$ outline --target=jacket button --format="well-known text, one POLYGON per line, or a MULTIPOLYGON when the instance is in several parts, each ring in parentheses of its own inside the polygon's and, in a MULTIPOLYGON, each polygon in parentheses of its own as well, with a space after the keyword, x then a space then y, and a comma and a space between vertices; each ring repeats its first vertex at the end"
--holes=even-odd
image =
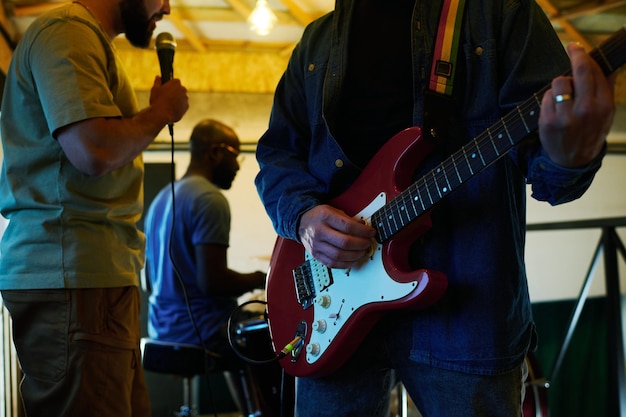
POLYGON ((479 47, 476 47, 474 51, 475 55, 480 56, 483 54, 484 50, 481 46, 477 46, 479 47))
POLYGON ((335 162, 336 167, 339 168, 343 167, 344 163, 341 159, 337 159, 335 162))
POLYGON ((308 65, 308 71, 311 72, 315 69, 315 64, 312 63, 308 65))

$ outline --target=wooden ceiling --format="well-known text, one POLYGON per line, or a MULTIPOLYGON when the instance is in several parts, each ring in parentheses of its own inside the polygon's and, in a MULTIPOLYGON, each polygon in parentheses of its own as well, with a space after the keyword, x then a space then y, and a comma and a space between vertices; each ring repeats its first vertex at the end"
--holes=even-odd
MULTIPOLYGON (((170 0, 172 14, 159 23, 156 33, 163 31, 171 32, 178 42, 174 66, 176 77, 184 78, 190 90, 201 91, 271 93, 284 69, 291 51, 308 23, 334 8, 334 0, 268 0, 269 5, 278 17, 278 23, 267 36, 259 36, 249 30, 246 19, 254 7, 254 0, 170 0)), ((537 0, 551 20, 564 42, 577 41, 589 49, 626 24, 626 0, 589 1, 585 0, 537 0)), ((5 70, 10 59, 12 49, 30 22, 42 12, 68 2, 61 0, 2 0, 3 9, 0 21, 3 30, 0 39, 0 70, 5 70)), ((120 53, 129 63, 128 68, 138 89, 150 89, 158 63, 154 50, 141 50, 131 47, 121 35, 116 41, 120 53)), ((620 76, 620 102, 626 102, 626 95, 622 76, 620 76)))

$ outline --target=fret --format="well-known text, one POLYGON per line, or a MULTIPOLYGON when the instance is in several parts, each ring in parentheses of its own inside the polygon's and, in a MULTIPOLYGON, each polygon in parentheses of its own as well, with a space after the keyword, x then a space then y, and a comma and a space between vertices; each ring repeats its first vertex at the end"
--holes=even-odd
POLYGON ((410 200, 404 193, 399 196, 397 204, 397 210, 399 215, 399 219, 403 226, 407 224, 413 220, 412 215, 407 209, 407 203, 406 205, 407 200, 410 201, 410 200))
POLYGON ((416 185, 415 190, 417 194, 413 196, 413 201, 418 201, 420 204, 423 211, 427 210, 426 209, 426 206, 424 205, 424 201, 419 190, 416 185))
POLYGON ((386 211, 386 217, 389 227, 391 231, 395 232, 401 229, 398 227, 397 218, 397 208, 395 203, 395 200, 392 200, 392 204, 388 204, 388 207, 386 211))
MULTIPOLYGON (((499 154, 499 153, 492 135, 491 129, 488 128, 486 132, 487 132, 488 136, 489 136, 490 142, 497 157, 499 154)), ((501 134, 499 134, 500 136, 501 138, 501 134)))
POLYGON ((387 209, 384 205, 383 207, 374 213, 371 218, 371 222, 372 226, 376 229, 377 233, 377 241, 382 242, 392 236, 391 230, 389 229, 389 225, 386 221, 386 213, 387 209))
MULTIPOLYGON (((524 125, 525 129, 527 133, 530 133, 531 131, 528 126, 519 106, 517 106, 516 109, 518 114, 524 125)), ((510 143, 513 144, 513 142, 510 143)))
MULTIPOLYGON (((508 128, 506 123, 503 118, 502 121, 502 125, 507 136, 511 145, 515 144, 508 128)), ((499 137, 500 139, 503 137, 499 137)))
POLYGON ((394 224, 390 221, 389 213, 388 215, 389 210, 385 210, 385 216, 382 220, 384 223, 386 227, 387 234, 390 236, 396 233, 397 229, 394 228, 394 224))
POLYGON ((482 169, 485 165, 485 163, 476 138, 472 140, 466 146, 469 156, 469 164, 472 170, 472 174, 474 175, 482 169))
POLYGON ((390 221, 389 220, 390 228, 390 229, 394 231, 394 232, 400 230, 400 228, 396 220, 397 220, 395 215, 393 211, 392 212, 393 207, 390 207, 390 210, 387 210, 387 216, 390 221))
POLYGON ((426 190, 430 203, 431 207, 434 203, 430 190, 428 186, 428 182, 427 184, 426 179, 425 176, 422 181, 426 190))
POLYGON ((538 127, 538 123, 539 115, 540 110, 541 98, 535 93, 531 98, 528 103, 528 109, 523 113, 525 114, 524 121, 528 133, 535 131, 538 127))
POLYGON ((401 198, 405 203, 406 207, 410 207, 412 209, 410 212, 413 217, 412 220, 417 217, 423 213, 432 206, 433 202, 429 203, 424 201, 418 185, 416 183, 400 194, 397 198, 401 198))
MULTIPOLYGON (((496 142, 494 140, 494 146, 496 149, 496 155, 495 159, 504 153, 514 141, 509 129, 509 126, 504 119, 500 119, 500 123, 502 130, 498 133, 496 142)), ((491 161, 485 165, 489 165, 492 161, 491 161)))
POLYGON ((626 63, 626 28, 624 27, 601 45, 603 47, 596 48, 588 54, 592 56, 602 69, 603 73, 607 76, 619 68, 626 63))
MULTIPOLYGON (((463 183, 463 177, 462 177, 457 164, 456 162, 456 158, 454 158, 454 154, 453 157, 451 159, 458 181, 459 185, 463 183)), ((465 152, 463 152, 463 153, 466 159, 466 157, 465 152)))
MULTIPOLYGON (((415 207, 415 202, 419 202, 424 210, 424 206, 418 190, 415 184, 413 185, 397 196, 384 207, 379 210, 383 212, 389 226, 383 233, 379 232, 380 238, 383 242, 386 236, 390 236, 394 234, 407 224, 414 220, 425 210, 419 212, 419 207, 415 207), (392 211, 398 212, 393 216, 392 211)), ((371 217, 377 218, 377 212, 371 217)), ((378 223, 384 223, 382 221, 378 223)))
POLYGON ((434 181, 434 185, 436 189, 439 199, 441 199, 442 195, 442 191, 441 186, 439 183, 438 178, 436 174, 439 174, 440 172, 440 168, 435 169, 437 170, 432 170, 431 173, 432 176, 434 181))
POLYGON ((403 216, 402 210, 401 210, 398 205, 394 211, 394 212, 393 216, 396 230, 400 230, 405 227, 408 222, 407 222, 402 218, 403 216))
MULTIPOLYGON (((466 150, 466 146, 465 146, 461 149, 462 151, 466 162, 466 166, 468 167, 470 174, 470 175, 474 175, 474 170, 473 170, 469 159, 466 150)), ((463 177, 465 177, 464 175, 463 177)))
POLYGON ((445 184, 443 189, 442 190, 444 194, 448 194, 453 188, 452 184, 451 184, 449 176, 446 170, 446 165, 444 162, 441 167, 441 171, 444 181, 445 179, 445 184))
POLYGON ((478 141, 481 153, 482 159, 482 164, 481 169, 485 167, 499 156, 498 150, 495 142, 491 137, 491 132, 489 132, 489 136, 483 136, 482 140, 478 141))
POLYGON ((450 161, 449 168, 454 170, 455 174, 448 177, 449 182, 451 190, 455 189, 464 183, 466 179, 470 178, 472 175, 472 170, 468 163, 467 159, 467 155, 464 150, 459 150, 454 154, 450 157, 450 161))
MULTIPOLYGON (((405 192, 407 193, 407 202, 409 202, 413 213, 415 217, 418 217, 421 213, 415 205, 416 200, 417 201, 421 203, 421 199, 419 198, 419 194, 414 186, 410 186, 405 192)), ((423 211, 423 207, 422 205, 422 209, 423 211)))
POLYGON ((388 203, 388 204, 377 211, 372 216, 372 224, 377 231, 377 241, 383 242, 403 228, 407 224, 411 222, 421 214, 414 203, 422 198, 413 193, 418 191, 414 184, 388 203))
POLYGON ((446 181, 444 192, 446 195, 448 194, 459 185, 462 183, 456 182, 458 179, 458 172, 456 176, 452 173, 448 174, 449 171, 453 171, 456 172, 456 165, 454 161, 454 154, 449 159, 449 163, 443 163, 441 168, 441 172, 442 172, 446 181))

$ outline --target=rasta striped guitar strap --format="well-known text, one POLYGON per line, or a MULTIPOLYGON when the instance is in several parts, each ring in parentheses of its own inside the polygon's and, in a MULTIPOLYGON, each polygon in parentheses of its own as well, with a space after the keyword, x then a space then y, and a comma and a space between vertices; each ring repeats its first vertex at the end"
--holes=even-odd
POLYGON ((454 107, 452 96, 455 72, 457 68, 458 50, 460 42, 465 0, 444 0, 437 30, 430 75, 428 82, 428 87, 424 92, 423 116, 422 125, 422 134, 441 143, 447 137, 447 128, 450 124, 449 117, 450 109, 454 107))
POLYGON ((444 0, 437 32, 432 66, 429 83, 430 90, 447 96, 452 94, 454 76, 456 68, 455 62, 460 41, 460 36, 465 0, 444 0))

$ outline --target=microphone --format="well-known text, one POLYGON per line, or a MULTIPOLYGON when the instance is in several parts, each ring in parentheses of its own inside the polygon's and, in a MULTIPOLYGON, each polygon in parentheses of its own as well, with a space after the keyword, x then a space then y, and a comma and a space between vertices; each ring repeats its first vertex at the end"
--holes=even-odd
MULTIPOLYGON (((172 35, 167 32, 161 32, 156 39, 156 49, 160 66, 162 83, 169 81, 173 76, 173 63, 176 43, 172 35)), ((173 124, 168 124, 170 135, 173 135, 173 124)))
POLYGON ((162 82, 164 83, 170 80, 173 76, 173 63, 176 43, 172 35, 166 32, 161 32, 156 39, 156 49, 160 65, 162 82))

